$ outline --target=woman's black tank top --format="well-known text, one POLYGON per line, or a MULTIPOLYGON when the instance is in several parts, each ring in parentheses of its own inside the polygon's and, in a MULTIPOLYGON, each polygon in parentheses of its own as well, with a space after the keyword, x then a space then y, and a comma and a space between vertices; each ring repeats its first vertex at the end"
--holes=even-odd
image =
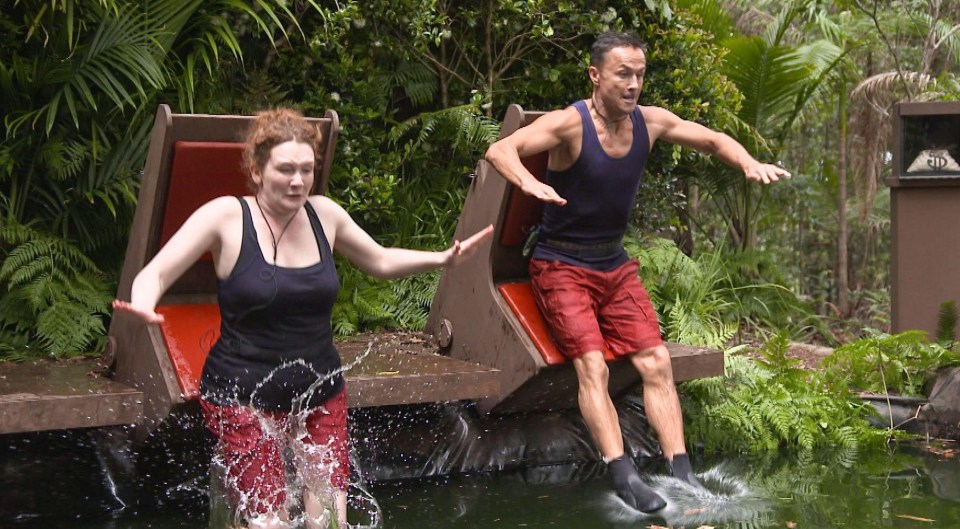
POLYGON ((218 283, 218 300, 221 313, 221 335, 210 351, 202 372, 200 390, 202 397, 219 405, 248 405, 266 411, 296 411, 317 407, 342 389, 344 382, 340 372, 341 360, 333 343, 331 316, 339 285, 330 247, 316 212, 308 202, 305 207, 321 256, 319 263, 303 268, 286 268, 267 263, 262 254, 248 203, 241 198, 243 213, 243 236, 239 258, 230 275, 218 283))

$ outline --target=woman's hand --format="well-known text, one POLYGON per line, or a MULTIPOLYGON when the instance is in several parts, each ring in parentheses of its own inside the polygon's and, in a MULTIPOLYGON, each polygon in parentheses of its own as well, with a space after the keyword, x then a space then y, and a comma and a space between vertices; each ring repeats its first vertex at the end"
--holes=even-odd
POLYGON ((146 323, 161 323, 164 321, 164 317, 153 310, 140 308, 135 306, 129 302, 118 300, 114 300, 112 305, 114 310, 131 314, 140 319, 146 323))
POLYGON ((444 262, 444 266, 455 266, 475 253, 480 244, 490 237, 493 232, 493 225, 488 225, 487 227, 461 242, 455 240, 452 246, 447 250, 444 262))

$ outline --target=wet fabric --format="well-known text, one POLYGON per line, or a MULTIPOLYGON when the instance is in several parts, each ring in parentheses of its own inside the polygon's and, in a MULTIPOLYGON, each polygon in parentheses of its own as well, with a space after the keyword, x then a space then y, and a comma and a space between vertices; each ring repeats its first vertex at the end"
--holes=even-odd
POLYGON ((267 263, 261 251, 249 206, 245 200, 240 199, 243 210, 243 238, 239 258, 230 275, 218 283, 218 299, 221 315, 221 335, 210 351, 201 376, 200 393, 208 401, 221 405, 248 405, 264 411, 288 411, 308 409, 318 406, 343 388, 340 357, 333 343, 331 316, 339 285, 331 251, 318 217, 309 202, 304 205, 319 248, 320 262, 304 268, 286 268, 267 263))
POLYGON ((533 258, 544 260, 556 260, 597 270, 611 270, 626 262, 628 257, 622 246, 616 243, 622 239, 635 204, 637 194, 650 150, 650 143, 645 122, 638 106, 629 116, 633 127, 633 142, 627 154, 619 158, 610 157, 603 148, 585 101, 580 100, 572 105, 580 113, 582 125, 582 139, 580 155, 571 167, 564 171, 546 171, 546 182, 568 201, 565 205, 545 204, 540 227, 541 243, 534 249, 533 258), (595 248, 611 245, 611 250, 600 254, 578 250, 578 248, 595 248), (560 240, 560 244, 549 244, 548 240, 560 240))
POLYGON ((649 349, 662 344, 657 315, 638 275, 639 263, 635 260, 629 260, 618 268, 605 272, 568 264, 563 262, 532 259, 529 268, 534 296, 558 349, 567 357, 574 358, 590 351, 603 351, 606 346, 615 355, 621 356, 649 349))
POLYGON ((348 485, 349 465, 346 392, 342 390, 324 404, 304 416, 285 412, 259 412, 245 406, 220 406, 201 398, 200 403, 206 425, 218 437, 218 449, 226 474, 227 486, 232 502, 244 516, 251 518, 259 515, 280 513, 285 508, 287 481, 284 453, 288 446, 303 485, 315 489, 330 486, 334 490, 345 491, 348 485))

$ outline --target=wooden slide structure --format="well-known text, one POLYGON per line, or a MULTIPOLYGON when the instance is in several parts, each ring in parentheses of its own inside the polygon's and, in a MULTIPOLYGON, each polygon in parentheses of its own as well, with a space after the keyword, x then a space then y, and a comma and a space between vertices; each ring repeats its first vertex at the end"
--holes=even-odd
MULTIPOLYGON (((360 407, 473 399, 481 412, 510 413, 576 406, 576 379, 571 365, 557 352, 532 297, 524 259, 520 252, 526 230, 538 221, 543 206, 503 180, 488 163, 480 161, 454 236, 461 239, 492 223, 496 226, 493 241, 481 248, 479 256, 444 272, 432 307, 427 330, 435 335, 440 351, 376 350, 346 372, 349 406, 360 407)), ((128 314, 113 314, 105 360, 112 368, 112 377, 90 377, 83 365, 66 369, 30 366, 8 366, 0 369, 0 433, 135 423, 148 429, 198 399, 199 378, 207 353, 219 334, 220 318, 216 295, 217 280, 209 254, 193 265, 163 296, 156 310, 165 316, 165 323, 145 325, 128 314)), ((249 194, 241 164, 243 135, 253 117, 174 114, 163 104, 157 113, 117 297, 129 300, 133 279, 194 210, 214 197, 249 194)), ((720 351, 668 343, 676 380, 723 374, 723 357, 720 351)), ((322 118, 307 118, 323 131, 322 159, 317 168, 315 193, 326 193, 339 129, 338 113, 328 110, 322 118)), ((610 358, 610 389, 614 397, 632 388, 639 380, 629 363, 610 358)), ((500 137, 510 134, 541 115, 512 105, 508 110, 500 137)), ((546 167, 546 154, 523 160, 532 173, 542 177, 546 167)), ((351 364, 357 353, 344 354, 344 365, 351 364)))
MULTIPOLYGON (((539 201, 524 194, 505 179, 486 161, 478 164, 454 237, 461 240, 492 222, 494 226, 493 242, 486 254, 444 272, 431 309, 427 330, 435 334, 444 353, 463 360, 496 367, 501 373, 500 394, 478 401, 478 408, 483 412, 506 413, 575 407, 577 396, 576 375, 568 360, 558 351, 533 298, 527 270, 527 260, 521 252, 527 232, 539 222, 543 207, 539 201)), ((675 380, 679 381, 723 374, 723 353, 717 350, 668 343, 675 380)), ((639 375, 628 361, 617 360, 607 351, 611 393, 615 398, 639 383, 639 375)), ((541 116, 543 112, 524 111, 519 105, 510 105, 499 136, 506 137, 541 116)), ((547 167, 547 153, 542 153, 523 160, 525 167, 542 181, 547 167)))

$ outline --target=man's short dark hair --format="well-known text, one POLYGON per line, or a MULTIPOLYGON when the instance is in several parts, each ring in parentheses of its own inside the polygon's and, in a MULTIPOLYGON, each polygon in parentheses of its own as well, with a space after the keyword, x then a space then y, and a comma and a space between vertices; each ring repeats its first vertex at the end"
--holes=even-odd
POLYGON ((600 35, 591 47, 590 54, 590 65, 598 67, 602 66, 606 53, 615 48, 622 47, 626 47, 637 48, 646 53, 645 44, 637 35, 631 32, 608 32, 600 35))

